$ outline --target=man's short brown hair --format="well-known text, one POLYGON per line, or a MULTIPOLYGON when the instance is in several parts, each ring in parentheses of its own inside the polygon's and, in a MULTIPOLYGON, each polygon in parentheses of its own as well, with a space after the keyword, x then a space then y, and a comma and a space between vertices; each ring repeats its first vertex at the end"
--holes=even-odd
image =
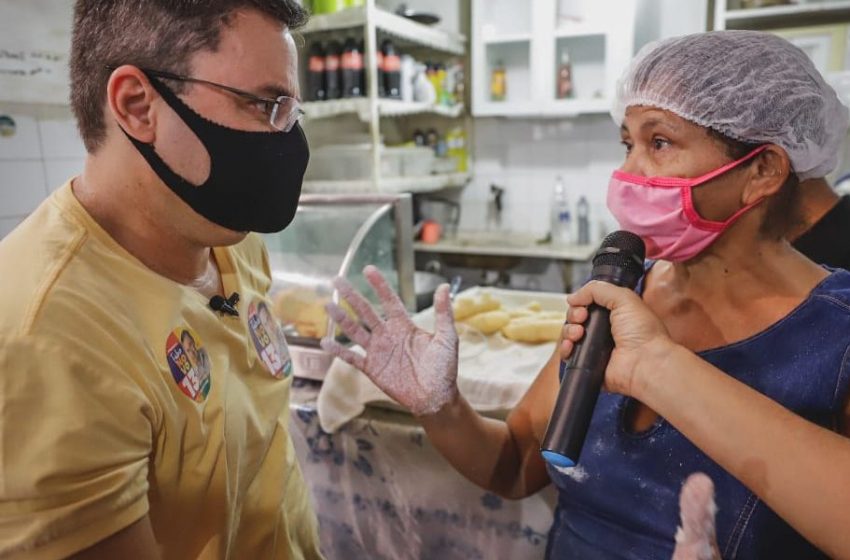
MULTIPOLYGON (((240 9, 255 9, 276 19, 292 30, 306 23, 307 14, 295 0, 77 0, 75 4, 70 66, 72 108, 76 116, 79 130, 88 152, 93 153, 103 141, 106 132, 104 109, 106 90, 110 72, 107 68, 127 64, 184 74, 189 73, 189 60, 193 54, 203 50, 217 50, 222 27, 227 24, 233 13, 240 9)), ((180 91, 180 83, 175 83, 175 90, 180 91)))

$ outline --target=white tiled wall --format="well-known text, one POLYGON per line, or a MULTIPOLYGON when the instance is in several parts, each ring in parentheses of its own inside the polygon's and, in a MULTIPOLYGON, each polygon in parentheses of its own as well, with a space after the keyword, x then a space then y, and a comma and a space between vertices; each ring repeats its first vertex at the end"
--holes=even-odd
MULTIPOLYGON (((474 119, 474 181, 459 195, 463 205, 460 228, 481 230, 486 228, 487 204, 491 182, 506 188, 501 229, 545 235, 549 228, 552 189, 556 176, 562 176, 574 202, 583 194, 591 204, 591 237, 599 238, 599 230, 612 231, 618 226, 604 204, 610 173, 622 164, 624 153, 616 126, 607 114, 570 119, 474 119)), ((637 0, 637 19, 635 23, 635 52, 649 41, 671 36, 704 31, 707 25, 708 0, 637 0)))
POLYGON ((591 206, 592 235, 598 235, 600 229, 612 230, 616 225, 605 206, 605 197, 610 173, 622 163, 624 154, 616 127, 606 114, 569 120, 476 119, 474 127, 474 180, 463 191, 460 198, 462 205, 460 229, 487 230, 487 208, 490 197, 490 184, 505 187, 501 229, 544 236, 549 228, 550 204, 554 182, 558 175, 562 177, 574 203, 584 194, 591 206))
POLYGON ((10 116, 16 122, 15 133, 8 137, 0 136, 0 238, 4 237, 54 190, 82 170, 85 152, 74 122, 66 109, 47 111, 41 107, 5 107, 0 103, 0 115, 10 116), (44 113, 56 113, 46 117, 44 113))

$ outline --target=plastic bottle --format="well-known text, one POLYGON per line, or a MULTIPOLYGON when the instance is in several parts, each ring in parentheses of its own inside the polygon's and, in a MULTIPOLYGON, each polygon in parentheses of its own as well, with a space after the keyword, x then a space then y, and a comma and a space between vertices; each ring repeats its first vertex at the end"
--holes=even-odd
POLYGON ((441 75, 440 65, 437 63, 426 63, 426 74, 429 81, 433 86, 435 94, 436 104, 441 104, 443 96, 443 81, 445 73, 444 68, 441 75))
POLYGON ((437 94, 438 104, 443 105, 449 105, 449 93, 447 89, 447 71, 445 65, 439 62, 435 67, 435 81, 437 85, 437 94))
POLYGON ((563 49, 561 53, 561 61, 558 69, 557 82, 557 99, 564 99, 572 97, 573 93, 573 87, 571 73, 571 63, 569 54, 567 50, 563 49))
MULTIPOLYGON (((384 56, 382 51, 379 47, 376 54, 378 96, 382 98, 387 96, 385 84, 384 69, 385 62, 384 61, 384 56)), ((363 84, 366 84, 365 79, 363 84)))
POLYGON ((397 99, 401 99, 401 62, 400 57, 394 45, 390 39, 385 39, 382 44, 381 49, 383 53, 384 67, 384 78, 387 97, 397 99))
POLYGON ((490 95, 491 101, 505 101, 507 94, 506 73, 506 69, 502 61, 498 61, 495 67, 492 69, 490 87, 490 95))
POLYGON ((462 61, 457 63, 456 73, 454 81, 454 96, 456 103, 463 103, 465 100, 465 76, 464 67, 462 61))
POLYGON ((332 41, 327 47, 325 61, 325 75, 326 95, 327 99, 339 99, 342 95, 342 91, 340 81, 340 59, 342 49, 340 43, 336 41, 332 41))
POLYGON ((582 195, 579 199, 576 208, 577 228, 578 232, 577 239, 578 244, 586 245, 591 243, 590 236, 590 229, 589 204, 585 196, 582 195))
POLYGON ((361 95, 365 97, 368 93, 368 82, 366 70, 365 66, 366 62, 365 51, 365 40, 360 40, 358 44, 359 52, 361 55, 360 85, 361 89, 361 95))
POLYGON ((467 161, 466 140, 464 130, 460 127, 454 127, 448 131, 446 138, 446 142, 448 146, 448 157, 452 158, 455 162, 455 170, 462 173, 467 171, 468 166, 467 161))
POLYGON ((438 132, 435 128, 429 128, 426 132, 426 145, 434 150, 436 156, 440 139, 438 132))
POLYGON ((565 185, 561 177, 558 176, 554 184, 551 208, 551 234, 553 243, 559 245, 564 245, 572 243, 572 214, 569 200, 565 185))
POLYGON ((415 98, 414 87, 415 78, 417 71, 417 63, 411 55, 404 54, 400 58, 401 63, 400 74, 400 87, 401 99, 406 102, 413 102, 415 98))
POLYGON ((325 83, 326 78, 325 73, 325 60, 326 56, 323 48, 320 42, 316 42, 311 45, 308 63, 308 99, 315 101, 324 101, 327 97, 327 93, 325 83))
POLYGON ((359 97, 363 95, 362 81, 363 58, 356 40, 352 38, 348 38, 345 43, 341 64, 342 74, 342 96, 348 98, 355 97, 359 97))
POLYGON ((413 134, 413 140, 415 145, 422 147, 427 146, 427 143, 425 133, 420 129, 416 129, 413 134))

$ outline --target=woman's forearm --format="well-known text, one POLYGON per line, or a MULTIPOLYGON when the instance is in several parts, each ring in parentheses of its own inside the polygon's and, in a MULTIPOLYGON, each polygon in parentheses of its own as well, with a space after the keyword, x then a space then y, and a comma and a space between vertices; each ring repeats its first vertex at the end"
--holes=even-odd
POLYGON ((806 538, 832 557, 850 559, 850 533, 847 529, 850 512, 850 440, 801 418, 770 399, 727 375, 680 346, 671 346, 663 358, 655 360, 639 378, 645 380, 636 389, 635 396, 664 417, 698 447, 745 485, 806 538))
POLYGON ((544 484, 537 476, 531 484, 527 481, 524 466, 528 461, 524 460, 521 446, 517 443, 506 422, 480 416, 463 397, 459 397, 437 414, 420 419, 432 444, 452 465, 458 472, 477 485, 506 498, 521 498, 539 490, 544 484))

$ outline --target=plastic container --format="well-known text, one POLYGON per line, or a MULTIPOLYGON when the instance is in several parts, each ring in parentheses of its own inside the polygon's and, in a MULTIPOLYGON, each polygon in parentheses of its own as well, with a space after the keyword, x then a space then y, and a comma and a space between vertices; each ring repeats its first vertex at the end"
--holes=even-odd
POLYGON ((407 177, 421 177, 431 175, 434 165, 434 155, 433 150, 427 147, 422 147, 412 146, 410 147, 402 147, 388 148, 387 151, 400 158, 401 166, 401 175, 407 177))
MULTIPOLYGON (((323 181, 361 180, 372 178, 372 150, 370 144, 354 144, 352 145, 328 145, 313 149, 311 159, 306 174, 306 180, 323 181)), ((393 148, 383 148, 381 156, 381 177, 399 177, 402 173, 402 154, 395 152, 393 148)))

